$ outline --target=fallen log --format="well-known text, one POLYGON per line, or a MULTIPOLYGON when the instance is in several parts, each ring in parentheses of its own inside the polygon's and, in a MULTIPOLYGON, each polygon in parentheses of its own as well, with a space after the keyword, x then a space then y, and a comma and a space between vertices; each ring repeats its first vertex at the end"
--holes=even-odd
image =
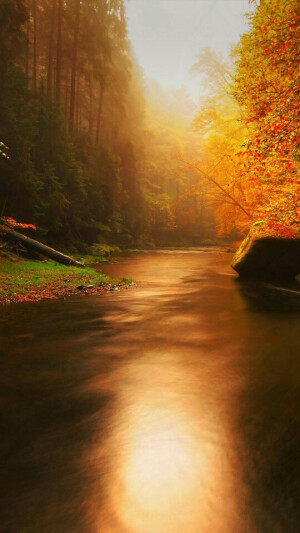
POLYGON ((73 258, 62 253, 50 247, 9 228, 1 225, 0 229, 2 234, 4 238, 18 243, 23 245, 28 249, 39 253, 59 263, 70 266, 74 266, 82 268, 86 268, 84 264, 77 261, 73 258))

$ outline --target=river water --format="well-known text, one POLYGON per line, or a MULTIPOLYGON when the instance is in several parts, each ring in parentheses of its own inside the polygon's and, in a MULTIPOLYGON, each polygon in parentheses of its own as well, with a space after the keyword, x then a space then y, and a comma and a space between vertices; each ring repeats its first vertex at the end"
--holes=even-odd
POLYGON ((229 266, 231 256, 221 250, 190 250, 166 250, 136 254, 100 268, 116 277, 125 275, 137 281, 137 286, 99 296, 70 298, 66 300, 12 305, 0 308, 1 402, 1 533, 290 533, 300 531, 299 500, 299 453, 300 345, 299 284, 288 287, 239 282, 229 266))

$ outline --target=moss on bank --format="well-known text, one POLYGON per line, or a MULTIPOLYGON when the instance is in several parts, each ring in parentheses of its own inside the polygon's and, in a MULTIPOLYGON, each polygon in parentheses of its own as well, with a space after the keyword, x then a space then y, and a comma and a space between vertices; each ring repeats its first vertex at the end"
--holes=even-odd
POLYGON ((90 267, 85 268, 84 270, 73 267, 61 265, 51 261, 42 262, 30 260, 23 260, 16 262, 12 262, 5 260, 0 262, 0 303, 8 303, 22 301, 37 301, 48 298, 48 299, 61 298, 74 294, 96 294, 131 283, 130 279, 124 278, 118 280, 114 280, 90 267))

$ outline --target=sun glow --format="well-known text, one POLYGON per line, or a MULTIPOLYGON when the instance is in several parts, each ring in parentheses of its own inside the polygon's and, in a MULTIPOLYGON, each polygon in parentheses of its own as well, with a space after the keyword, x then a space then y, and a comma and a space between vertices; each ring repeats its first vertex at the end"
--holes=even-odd
POLYGON ((130 527, 133 532, 154 533, 161 533, 171 529, 174 533, 181 531, 183 527, 188 527, 188 531, 194 531, 191 522, 195 520, 195 513, 198 514, 195 504, 195 493, 198 506, 201 480, 199 476, 199 467, 201 462, 204 470, 204 460, 199 449, 195 444, 188 422, 183 419, 183 415, 166 409, 159 410, 155 404, 146 406, 139 412, 139 419, 131 436, 129 445, 121 473, 123 484, 122 513, 126 525, 130 527))
POLYGON ((157 413, 148 414, 132 438, 131 450, 124 471, 128 498, 133 501, 144 511, 153 511, 161 513, 168 512, 176 505, 182 504, 184 500, 190 498, 197 484, 193 463, 194 457, 192 442, 188 439, 186 428, 180 427, 180 421, 165 413, 157 413))
POLYGON ((98 520, 99 533, 207 533, 232 533, 232 517, 235 513, 234 485, 226 453, 226 436, 221 417, 212 404, 207 403, 204 382, 203 389, 195 388, 194 375, 180 362, 180 356, 169 353, 164 360, 155 353, 145 362, 135 362, 122 371, 122 386, 118 391, 118 408, 110 436, 106 446, 110 459, 106 467, 109 475, 105 506, 98 520))

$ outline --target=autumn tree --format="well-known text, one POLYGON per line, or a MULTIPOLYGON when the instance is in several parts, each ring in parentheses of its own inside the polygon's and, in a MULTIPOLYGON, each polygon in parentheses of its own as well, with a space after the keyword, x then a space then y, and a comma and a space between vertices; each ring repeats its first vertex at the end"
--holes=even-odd
POLYGON ((207 49, 201 51, 193 71, 201 74, 207 91, 207 96, 194 121, 194 125, 200 136, 202 145, 200 156, 186 161, 187 167, 196 169, 199 174, 198 190, 206 186, 207 201, 213 204, 218 221, 219 234, 235 236, 245 233, 253 221, 265 220, 271 230, 278 234, 291 235, 296 231, 297 225, 299 194, 299 136, 298 132, 299 112, 299 3, 295 0, 264 0, 258 4, 253 1, 254 9, 249 15, 249 31, 243 35, 233 55, 234 63, 226 64, 222 57, 207 49))
POLYGON ((249 130, 249 135, 239 155, 240 176, 250 185, 256 201, 256 218, 266 219, 270 227, 278 232, 288 233, 296 229, 298 217, 299 199, 299 171, 300 149, 299 127, 300 109, 299 105, 300 85, 300 13, 298 0, 265 0, 259 3, 253 2, 256 8, 249 16, 250 31, 243 35, 237 49, 236 71, 233 88, 233 94, 244 110, 243 121, 249 130))
POLYGON ((247 230, 253 217, 249 190, 239 174, 239 168, 234 154, 239 151, 247 130, 241 123, 241 109, 231 93, 231 85, 233 70, 233 66, 230 60, 225 61, 222 55, 206 48, 199 53, 197 62, 191 70, 196 75, 200 75, 204 94, 203 103, 193 121, 193 126, 198 135, 199 141, 199 150, 188 158, 186 154, 178 154, 177 158, 182 160, 184 172, 196 171, 198 178, 197 183, 186 194, 187 196, 201 194, 203 199, 202 204, 213 209, 216 216, 219 236, 228 236, 236 238, 247 230))

